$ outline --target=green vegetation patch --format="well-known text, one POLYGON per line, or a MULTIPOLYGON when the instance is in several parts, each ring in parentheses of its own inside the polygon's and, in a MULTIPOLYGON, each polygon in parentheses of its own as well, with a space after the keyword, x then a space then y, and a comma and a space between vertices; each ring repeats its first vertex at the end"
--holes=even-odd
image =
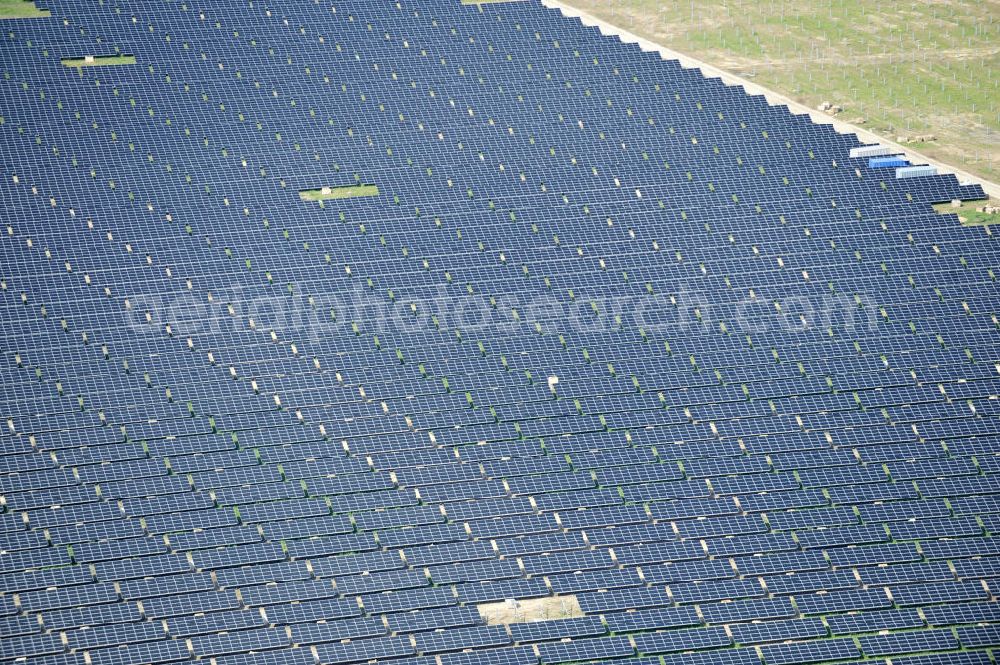
POLYGON ((0 19, 29 18, 42 18, 51 16, 50 11, 38 9, 31 0, 0 0, 0 19))
POLYGON ((964 226, 988 226, 1000 223, 1000 215, 994 214, 989 214, 973 211, 971 213, 967 213, 960 215, 960 223, 964 226))
POLYGON ((299 192, 300 198, 304 201, 322 201, 336 199, 341 199, 379 196, 379 190, 377 186, 373 185, 354 185, 356 186, 324 187, 319 189, 303 190, 299 192))
POLYGON ((949 203, 938 204, 934 205, 935 210, 942 214, 954 214, 958 215, 960 223, 965 226, 987 226, 1000 224, 1000 212, 984 212, 982 208, 1000 209, 1000 200, 994 199, 974 201, 964 201, 958 206, 954 206, 949 203))
MULTIPOLYGON (((855 2, 844 0, 814 3, 785 0, 700 0, 696 2, 665 2, 661 0, 562 0, 597 17, 784 94, 814 109, 826 102, 841 109, 828 111, 839 119, 859 125, 889 139, 920 150, 923 155, 955 165, 989 180, 1000 181, 1000 115, 996 112, 1000 95, 1000 51, 998 47, 998 1, 938 0, 931 2, 855 2)), ((683 98, 678 102, 693 113, 699 100, 683 98)), ((717 110, 707 105, 704 110, 712 114, 717 110)))
POLYGON ((129 55, 116 55, 112 56, 87 56, 80 58, 65 58, 60 61, 65 66, 78 68, 83 67, 129 65, 136 64, 136 57, 129 55))

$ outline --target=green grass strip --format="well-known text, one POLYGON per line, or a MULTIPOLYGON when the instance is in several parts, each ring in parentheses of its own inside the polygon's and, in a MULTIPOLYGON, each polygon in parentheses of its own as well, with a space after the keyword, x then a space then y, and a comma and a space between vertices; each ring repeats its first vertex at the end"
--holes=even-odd
POLYGON ((1000 224, 1000 215, 996 214, 990 214, 974 211, 960 213, 961 218, 960 223, 965 226, 988 226, 996 224, 1000 224))
POLYGON ((379 196, 379 190, 377 186, 373 185, 358 185, 354 186, 328 187, 317 189, 299 191, 300 198, 304 201, 322 201, 336 199, 341 199, 379 196))
POLYGON ((31 18, 40 18, 51 16, 50 11, 38 9, 31 0, 0 0, 0 19, 31 18))
POLYGON ((114 56, 98 56, 79 58, 65 58, 60 61, 65 66, 78 68, 82 67, 105 66, 130 65, 136 64, 136 57, 129 55, 118 55, 114 56))
POLYGON ((942 214, 954 214, 958 215, 963 226, 988 226, 1000 224, 1000 214, 979 212, 975 208, 988 206, 995 207, 1000 207, 1000 201, 993 199, 982 199, 984 200, 965 201, 955 208, 949 203, 935 204, 933 209, 942 214))

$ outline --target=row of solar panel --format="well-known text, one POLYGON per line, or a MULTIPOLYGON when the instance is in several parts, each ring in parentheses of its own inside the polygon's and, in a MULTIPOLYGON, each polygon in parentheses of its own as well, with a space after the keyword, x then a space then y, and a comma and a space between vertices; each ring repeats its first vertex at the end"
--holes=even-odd
MULTIPOLYGON (((337 648, 331 649, 329 653, 324 652, 322 658, 331 662, 339 662, 342 658, 345 662, 358 658, 359 654, 367 656, 369 654, 384 655, 388 654, 403 655, 411 653, 408 646, 402 643, 377 641, 377 643, 369 643, 362 646, 354 647, 348 647, 345 649, 337 648)), ((807 601, 809 607, 814 609, 818 607, 836 608, 853 607, 865 608, 885 606, 885 598, 879 599, 871 595, 845 595, 841 592, 835 592, 831 594, 833 597, 829 599, 824 598, 821 606, 819 601, 807 601)), ((199 649, 204 649, 205 654, 214 653, 217 649, 224 653, 227 649, 240 650, 259 644, 267 646, 266 640, 271 633, 248 633, 239 637, 246 637, 246 641, 241 641, 240 638, 233 638, 230 642, 228 637, 218 641, 214 640, 205 640, 204 645, 199 642, 199 649), (254 642, 258 638, 263 641, 259 642, 254 642)), ((823 647, 818 643, 815 645, 809 645, 798 647, 790 647, 788 651, 774 651, 774 653, 768 652, 767 658, 767 662, 784 662, 781 658, 799 659, 806 653, 820 653, 836 655, 842 655, 845 657, 858 657, 860 654, 856 651, 852 651, 845 645, 842 650, 838 651, 831 645, 828 651, 823 651, 823 647)), ((651 595, 646 595, 631 593, 623 593, 622 597, 614 596, 610 598, 586 598, 585 602, 592 608, 606 605, 604 604, 628 603, 632 602, 633 604, 655 602, 660 603, 664 603, 664 597, 661 593, 659 598, 655 598, 651 595)), ((576 654, 599 654, 591 657, 612 657, 626 654, 624 649, 620 655, 615 649, 619 648, 611 644, 606 645, 610 649, 606 651, 602 650, 601 644, 594 644, 595 648, 593 651, 585 650, 583 646, 579 645, 568 647, 561 651, 556 651, 548 657, 555 663, 561 658, 567 657, 572 660, 576 654)), ((865 532, 854 530, 839 532, 836 529, 832 529, 836 533, 830 534, 829 541, 825 540, 822 542, 831 542, 835 543, 840 542, 846 543, 861 542, 869 538, 878 537, 872 531, 865 532)), ((779 545, 777 541, 766 541, 762 539, 757 539, 749 536, 738 540, 744 541, 732 546, 741 548, 741 551, 751 552, 756 550, 748 548, 753 548, 760 551, 768 551, 768 547, 789 547, 788 542, 784 545, 779 545)), ((456 656, 456 663, 459 658, 464 662, 471 659, 472 662, 494 662, 489 659, 494 655, 501 660, 497 662, 505 662, 509 659, 517 660, 515 659, 522 657, 514 654, 521 652, 516 652, 504 650, 493 654, 487 651, 484 655, 480 656, 481 651, 473 655, 468 655, 456 656)), ((963 594, 968 594, 972 592, 972 589, 967 587, 957 587, 951 590, 940 590, 938 594, 929 593, 926 588, 918 590, 923 593, 923 599, 932 598, 938 599, 947 598, 951 600, 963 597, 963 594)), ((570 488, 575 486, 584 478, 578 474, 574 474, 570 479, 563 476, 557 481, 555 477, 547 479, 544 481, 549 488, 570 488), (561 479, 566 478, 565 482, 561 479)), ((964 554, 974 551, 982 551, 980 550, 970 549, 966 546, 957 547, 948 545, 942 551, 950 552, 952 556, 957 553, 964 554)), ((518 586, 505 586, 502 590, 498 590, 493 593, 507 593, 513 590, 522 593, 534 593, 525 585, 518 586)), ((295 651, 280 651, 281 656, 276 656, 277 661, 285 658, 291 661, 305 655, 295 651)), ((177 658, 186 656, 187 652, 173 652, 170 647, 165 646, 157 652, 170 655, 171 658, 177 657, 177 658)), ((258 248, 253 256, 274 256, 277 260, 279 252, 277 250, 269 251, 266 248, 262 250, 258 248)), ((828 462, 830 458, 818 458, 814 460, 808 460, 804 458, 799 458, 795 463, 807 465, 814 463, 828 462)), ((756 656, 744 651, 739 651, 739 656, 732 654, 732 658, 749 658, 752 662, 756 662, 756 656)), ((456 126, 452 119, 443 117, 440 120, 442 127, 452 127, 456 126)), ((296 119, 283 113, 281 117, 289 122, 289 127, 297 127, 296 119)), ((685 197, 689 197, 694 192, 689 192, 684 188, 680 188, 677 193, 685 197)), ((717 199, 709 197, 704 198, 704 205, 708 206, 714 204, 717 199)), ((755 429, 762 423, 747 424, 743 427, 748 431, 755 429)), ((218 229, 225 229, 229 234, 234 228, 223 223, 219 225, 218 229)), ((224 554, 219 554, 220 558, 226 556, 238 556, 234 550, 230 550, 224 554)), ((554 540, 548 539, 545 544, 546 547, 553 547, 558 546, 554 540)), ((313 551, 320 551, 323 546, 329 547, 333 543, 323 543, 319 548, 313 547, 313 551)), ((689 159, 697 156, 697 153, 690 153, 684 152, 685 158, 689 159)), ((927 570, 928 574, 938 575, 943 572, 935 568, 935 571, 927 570)), ((176 198, 184 194, 180 191, 170 194, 171 198, 176 198)), ((92 384, 96 387, 105 385, 106 378, 99 382, 92 384)), ((876 653, 878 648, 884 645, 872 645, 872 654, 876 653)), ((963 657, 956 653, 946 655, 953 659, 963 657)), ((148 125, 144 125, 142 130, 138 130, 142 133, 151 129, 148 125)), ((470 372, 475 371, 475 365, 470 364, 468 370, 462 370, 470 372)), ((103 662, 104 654, 98 654, 97 659, 99 662, 103 662)), ((350 155, 358 155, 360 156, 353 159, 360 159, 363 153, 351 152, 350 155)), ((457 210, 465 210, 466 206, 457 207, 453 205, 452 209, 457 210)), ((653 556, 662 556, 665 550, 659 550, 653 556)), ((611 539, 617 540, 623 537, 616 533, 611 539)), ((398 263, 396 264, 390 264, 392 269, 398 270, 398 263)), ((263 150, 266 144, 261 143, 257 150, 263 150)), ((726 611, 735 612, 735 608, 726 607, 726 611)), ((726 136, 726 140, 733 140, 724 134, 719 134, 720 138, 726 136)), ((495 385, 502 385, 504 381, 498 379, 495 385)), ((845 420, 845 422, 859 420, 855 417, 845 420)), ((641 536, 638 535, 632 535, 624 537, 627 539, 641 536)), ((394 603, 390 606, 397 609, 401 605, 394 603)), ((984 486, 978 488, 980 491, 990 489, 984 486)), ((907 579, 907 573, 901 572, 903 579, 907 579)), ((986 615, 981 613, 981 609, 977 608, 980 612, 977 616, 983 617, 986 615)), ((927 642, 921 643, 926 645, 934 640, 928 638, 927 642)), ((602 579, 601 583, 605 584, 609 583, 607 579, 602 579)), ((122 161, 117 168, 121 168, 121 165, 130 163, 122 161)), ((968 654, 966 658, 973 659, 976 657, 968 654)), ((912 597, 916 597, 919 591, 914 591, 912 597)), ((435 598, 432 602, 440 602, 440 598, 435 598)), ((313 655, 309 654, 306 659, 311 660, 313 655)), ((967 373, 966 371, 955 375, 960 376, 967 373)), ((431 535, 431 537, 437 537, 440 532, 431 535)), ((653 266, 657 264, 651 261, 648 265, 653 266)), ((577 181, 579 186, 583 185, 583 181, 577 181)), ((960 368, 962 370, 968 370, 968 366, 960 368)), ((549 474, 545 474, 537 478, 544 478, 549 474)), ((261 494, 258 498, 265 498, 265 494, 261 494)), ((534 487, 543 488, 540 483, 534 487)), ((954 487, 944 484, 950 490, 954 487)), ((629 646, 627 653, 631 654, 632 652, 629 646)), ((732 593, 731 589, 726 588, 727 592, 732 593)), ((435 355, 436 361, 441 354, 435 355)), ((126 30, 122 30, 122 34, 127 34, 126 30)), ((193 165, 196 163, 193 159, 190 163, 193 165)), ((900 498, 901 495, 895 495, 894 498, 900 498)), ((648 534, 644 534, 640 537, 648 537, 648 534)), ((116 655, 126 656, 120 652, 116 655)), ((197 114, 191 114, 191 117, 196 117, 197 114)), ((263 424, 263 421, 257 421, 258 424, 263 424)), ((743 428, 736 430, 742 433, 743 428)), ((781 611, 789 611, 790 607, 781 611)), ((933 309, 928 315, 933 315, 933 309)), ((318 97, 311 97, 308 99, 315 99, 318 97)), ((450 159, 444 163, 451 163, 450 159)), ((453 163, 460 164, 460 160, 453 163)), ((450 422, 457 422, 453 418, 450 422)), ((157 98, 151 95, 150 99, 157 98)), ((566 174, 559 177, 568 177, 566 174)), ((693 428, 684 428, 690 431, 693 428)), ((735 182, 743 182, 743 180, 738 180, 735 182)), ((236 423, 236 418, 231 420, 236 423)), ((971 597, 983 597, 981 596, 968 596, 971 597)), ((606 251, 603 247, 600 251, 606 251)), ((532 415, 528 411, 526 415, 532 415)), ((591 580, 585 583, 593 583, 591 580)), ((241 656, 239 658, 245 659, 245 657, 241 656)), ((590 486, 588 483, 583 486, 590 486)), ((458 536, 455 533, 452 537, 458 536)), ((942 648, 949 648, 949 645, 942 648)), ((715 656, 707 655, 710 658, 715 656)), ((477 276, 477 280, 482 279, 477 276)), ((890 566, 890 568, 895 568, 895 566, 890 566)), ((496 596, 495 597, 500 598, 503 596, 496 596)), ((791 458, 788 462, 792 463, 791 458)), ((390 373, 385 376, 391 376, 390 373)), ((191 74, 194 75, 193 69, 191 74)), ((534 545, 537 547, 542 545, 534 545)), ((720 587, 720 591, 724 587, 720 587)), ((220 90, 223 89, 220 85, 220 90)))
MULTIPOLYGON (((649 634, 631 639, 622 637, 586 638, 539 646, 534 649, 517 647, 496 651, 482 650, 507 644, 508 640, 497 626, 451 630, 445 633, 428 633, 429 638, 413 645, 406 639, 395 637, 365 639, 337 644, 321 644, 311 653, 306 649, 276 652, 274 662, 314 662, 314 652, 322 663, 351 662, 472 648, 476 651, 442 657, 442 662, 500 663, 524 665, 626 657, 641 654, 671 654, 693 649, 732 646, 732 639, 720 629, 676 631, 649 634)), ((760 653, 766 663, 797 663, 830 658, 839 659, 866 656, 883 656, 959 649, 960 643, 950 631, 926 631, 863 638, 857 643, 850 639, 836 639, 760 647, 760 653)), ((127 662, 137 656, 151 662, 184 658, 191 654, 204 657, 219 656, 251 650, 264 651, 294 644, 294 639, 275 629, 259 628, 214 636, 194 637, 187 642, 167 641, 154 645, 139 643, 130 647, 89 651, 88 662, 108 663, 127 662)), ((12 638, 10 645, 19 649, 9 653, 28 653, 33 656, 62 652, 63 645, 51 636, 12 638)), ((996 630, 981 628, 958 629, 963 646, 979 647, 996 645, 996 630)), ((758 658, 752 649, 716 652, 708 657, 722 658, 719 662, 758 663, 758 658), (734 662, 730 657, 737 654, 744 657, 734 662)), ((951 659, 966 657, 968 662, 990 662, 985 652, 970 651, 948 654, 951 659)), ((903 662, 934 662, 918 658, 903 662)))

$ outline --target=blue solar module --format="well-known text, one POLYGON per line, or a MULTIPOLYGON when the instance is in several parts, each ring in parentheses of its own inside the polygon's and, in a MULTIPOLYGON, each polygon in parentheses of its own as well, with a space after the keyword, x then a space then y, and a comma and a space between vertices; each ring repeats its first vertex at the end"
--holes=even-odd
POLYGON ((320 661, 324 663, 348 663, 380 659, 388 659, 405 656, 414 655, 414 651, 408 639, 397 637, 361 640, 334 644, 323 644, 316 647, 316 652, 319 653, 320 661))
POLYGON ((731 628, 733 641, 739 644, 750 644, 812 638, 826 637, 828 632, 822 621, 818 619, 807 619, 792 621, 776 621, 736 625, 731 628))
POLYGON ((647 633, 635 636, 634 640, 638 651, 644 654, 655 654, 686 651, 732 645, 732 640, 721 626, 703 629, 677 630, 647 633))
POLYGON ((960 644, 951 631, 942 629, 913 632, 903 632, 894 634, 863 637, 859 638, 859 645, 865 654, 873 656, 888 656, 919 652, 955 650, 960 644))
POLYGON ((550 595, 551 591, 542 577, 523 579, 496 580, 460 583, 455 585, 455 591, 462 602, 478 604, 496 602, 509 599, 520 599, 544 597, 550 595))
POLYGON ((414 638, 417 651, 424 654, 449 651, 456 651, 473 648, 482 648, 503 646, 510 643, 511 639, 503 626, 480 626, 467 628, 458 628, 421 633, 414 638))
POLYGON ((837 615, 828 618, 827 623, 831 632, 837 635, 849 635, 861 633, 872 633, 880 630, 914 628, 924 627, 924 623, 916 610, 909 609, 899 610, 889 610, 852 614, 837 615))
POLYGON ((906 665, 985 665, 992 662, 989 655, 986 651, 965 651, 939 654, 930 654, 892 659, 893 664, 906 665))
POLYGON ((351 600, 333 598, 329 599, 304 601, 288 604, 270 606, 265 609, 267 619, 276 624, 289 624, 325 620, 331 620, 357 616, 362 612, 355 601, 351 600))
POLYGON ((623 568, 597 571, 590 571, 548 576, 547 578, 553 592, 557 594, 574 594, 584 591, 606 590, 639 586, 643 581, 636 569, 623 568))
POLYGON ((265 621, 258 612, 239 610, 234 611, 211 613, 197 617, 179 617, 168 620, 168 632, 175 637, 190 637, 196 635, 261 627, 265 626, 265 621))
POLYGON ((602 635, 606 634, 606 629, 598 617, 583 617, 557 620, 510 624, 510 635, 515 642, 535 642, 569 638, 575 638, 602 635))
POLYGON ((513 647, 515 648, 491 649, 485 649, 459 653, 440 655, 439 660, 444 665, 532 665, 538 662, 538 657, 530 647, 513 647))
POLYGON ((223 655, 248 651, 257 651, 266 650, 288 645, 288 638, 282 630, 271 628, 263 628, 248 630, 236 631, 229 633, 203 636, 191 638, 191 642, 195 655, 204 657, 223 655))
POLYGON ((581 607, 585 613, 596 613, 607 611, 663 607, 669 604, 669 599, 664 590, 656 588, 650 589, 639 588, 635 589, 624 589, 581 594, 578 596, 581 607))
POLYGON ((327 621, 320 623, 303 623, 292 626, 289 631, 291 642, 300 645, 339 641, 346 639, 355 639, 385 635, 388 631, 380 620, 368 617, 337 621, 327 621))
POLYGON ((956 632, 958 639, 962 646, 966 648, 983 647, 990 647, 1000 645, 1000 633, 997 626, 993 625, 981 626, 958 628, 956 632))
POLYGON ((267 665, 307 665, 314 662, 313 654, 309 649, 298 648, 257 653, 238 654, 214 658, 215 662, 221 665, 249 665, 253 663, 263 663, 267 665))
POLYGON ((735 648, 701 653, 678 655, 667 655, 662 657, 662 662, 668 665, 759 665, 760 660, 757 654, 753 649, 745 648, 735 648))
POLYGON ((413 633, 428 630, 475 625, 481 622, 481 615, 475 610, 468 607, 446 607, 432 610, 427 609, 415 611, 410 613, 387 615, 385 620, 390 631, 403 633, 413 633))
POLYGON ((966 623, 975 623, 980 620, 986 622, 996 623, 1000 614, 1000 606, 993 603, 957 603, 953 605, 935 605, 924 610, 924 615, 931 626, 948 626, 966 623))
POLYGON ((788 598, 777 598, 775 599, 758 599, 706 604, 700 605, 699 608, 707 623, 714 624, 720 624, 744 621, 791 618, 797 615, 795 607, 788 598))
POLYGON ((593 660, 611 658, 617 658, 632 655, 636 651, 626 637, 607 637, 603 638, 580 639, 540 645, 537 648, 542 662, 557 663, 573 661, 593 660))
POLYGON ((984 191, 948 175, 898 180, 879 163, 848 157, 859 140, 589 27, 535 1, 485 3, 339 0, 290 3, 37 0, 52 16, 3 22, 0 92, 0 319, 5 337, 0 366, 0 660, 115 665, 212 660, 219 665, 271 664, 528 665, 599 661, 645 665, 786 665, 852 659, 898 665, 979 664, 996 645, 1000 468, 994 232, 936 212, 930 203, 984 198, 984 191))
POLYGON ((864 610, 878 610, 887 609, 893 605, 883 589, 870 588, 861 590, 833 591, 829 593, 801 594, 795 596, 795 602, 802 614, 824 614, 838 612, 848 612, 864 610))
POLYGON ((610 631, 617 633, 627 633, 662 628, 669 628, 691 626, 701 623, 695 608, 688 606, 665 608, 608 614, 605 615, 605 621, 610 631))
POLYGON ((773 663, 777 665, 786 665, 853 658, 861 655, 852 639, 844 639, 836 638, 827 640, 768 646, 761 647, 761 652, 766 663, 773 663))

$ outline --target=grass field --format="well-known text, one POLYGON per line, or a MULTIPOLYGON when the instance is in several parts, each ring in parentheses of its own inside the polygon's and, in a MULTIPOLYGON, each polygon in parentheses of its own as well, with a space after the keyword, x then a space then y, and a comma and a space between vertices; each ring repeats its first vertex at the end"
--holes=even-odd
POLYGON ((914 2, 855 0, 819 0, 813 3, 773 0, 561 0, 568 4, 634 33, 763 85, 813 108, 825 101, 845 109, 837 116, 891 139, 934 136, 934 140, 911 143, 910 148, 993 181, 1000 181, 1000 0, 942 0, 914 2))
POLYGON ((964 202, 959 206, 953 206, 947 203, 943 204, 938 204, 934 206, 937 211, 943 213, 952 213, 958 215, 961 223, 966 226, 991 226, 996 224, 1000 224, 1000 214, 993 213, 993 214, 977 211, 977 208, 982 208, 986 206, 996 207, 1000 207, 1000 201, 993 199, 986 201, 978 201, 964 202))
POLYGON ((96 56, 93 60, 88 62, 85 58, 80 58, 64 59, 61 61, 64 66, 71 67, 87 67, 104 66, 127 65, 135 64, 136 60, 134 56, 128 55, 118 55, 116 56, 96 56))
POLYGON ((326 188, 300 191, 299 196, 304 201, 320 201, 351 198, 375 196, 379 196, 379 190, 377 186, 371 185, 358 185, 356 186, 347 186, 326 188))
POLYGON ((29 0, 0 0, 0 19, 17 18, 37 18, 49 16, 51 14, 46 10, 41 10, 35 7, 34 3, 29 0))

